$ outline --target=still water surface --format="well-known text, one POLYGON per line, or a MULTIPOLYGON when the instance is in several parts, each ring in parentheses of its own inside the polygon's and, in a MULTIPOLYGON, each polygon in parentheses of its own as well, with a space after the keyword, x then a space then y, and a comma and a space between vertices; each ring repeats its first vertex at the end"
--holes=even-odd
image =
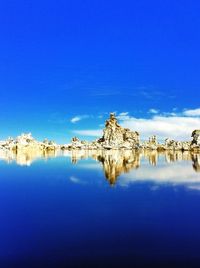
POLYGON ((200 155, 185 153, 175 153, 169 152, 162 154, 154 152, 139 153, 133 152, 103 151, 73 151, 47 155, 27 154, 0 154, 0 267, 162 267, 200 267, 200 155))

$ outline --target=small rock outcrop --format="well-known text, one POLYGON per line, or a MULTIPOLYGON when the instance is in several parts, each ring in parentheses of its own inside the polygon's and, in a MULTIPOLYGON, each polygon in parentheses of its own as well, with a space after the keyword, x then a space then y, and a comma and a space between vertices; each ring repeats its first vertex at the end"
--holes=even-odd
POLYGON ((145 143, 141 144, 142 148, 145 149, 156 150, 158 148, 158 144, 156 135, 152 135, 154 136, 149 137, 149 140, 144 142, 145 143))

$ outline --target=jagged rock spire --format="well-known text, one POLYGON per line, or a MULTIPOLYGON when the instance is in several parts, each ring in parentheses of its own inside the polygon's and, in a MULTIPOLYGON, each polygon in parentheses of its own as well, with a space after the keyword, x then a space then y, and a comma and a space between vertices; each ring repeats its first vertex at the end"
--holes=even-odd
POLYGON ((115 114, 116 113, 110 113, 110 116, 108 120, 106 120, 105 124, 105 128, 103 131, 103 136, 99 141, 101 144, 102 142, 104 146, 107 146, 119 148, 124 147, 131 148, 139 146, 139 133, 137 132, 130 131, 130 129, 124 128, 118 124, 117 118, 115 114))

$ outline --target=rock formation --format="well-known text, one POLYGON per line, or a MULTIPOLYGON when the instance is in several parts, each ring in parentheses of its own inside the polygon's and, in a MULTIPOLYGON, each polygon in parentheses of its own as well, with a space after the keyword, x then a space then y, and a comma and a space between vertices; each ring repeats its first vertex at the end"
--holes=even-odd
POLYGON ((110 118, 106 121, 105 125, 105 129, 103 131, 103 136, 98 141, 104 149, 120 148, 135 149, 139 148, 139 144, 140 140, 139 137, 139 133, 137 132, 130 131, 130 129, 121 127, 118 123, 116 117, 114 113, 110 113, 110 118))
POLYGON ((65 145, 61 146, 61 149, 71 149, 69 150, 77 149, 81 150, 82 149, 92 149, 91 147, 91 143, 90 143, 86 141, 82 141, 78 138, 77 137, 73 137, 70 144, 65 145))
POLYGON ((191 137, 193 138, 192 143, 191 141, 191 145, 194 149, 196 147, 200 147, 200 130, 194 130, 192 133, 191 137))
POLYGON ((8 150, 19 152, 36 151, 55 150, 58 146, 52 141, 48 141, 46 138, 43 143, 36 140, 33 138, 31 133, 27 133, 27 134, 22 133, 22 134, 14 139, 14 138, 9 137, 7 140, 0 142, 0 149, 5 151, 8 150))
POLYGON ((91 149, 89 150, 96 149, 138 149, 140 141, 139 137, 139 133, 135 131, 131 131, 130 129, 121 127, 118 123, 116 117, 114 113, 110 113, 110 117, 105 123, 105 128, 103 131, 103 136, 95 141, 90 142, 84 141, 79 140, 77 137, 72 138, 71 143, 67 145, 64 145, 60 148, 65 149, 91 149))

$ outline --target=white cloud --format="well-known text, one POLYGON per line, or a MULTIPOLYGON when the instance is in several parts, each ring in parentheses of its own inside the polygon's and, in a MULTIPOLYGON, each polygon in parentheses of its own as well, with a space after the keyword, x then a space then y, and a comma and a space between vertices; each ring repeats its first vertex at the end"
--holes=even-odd
POLYGON ((152 135, 156 135, 162 140, 168 137, 173 139, 182 140, 191 140, 191 134, 194 129, 200 129, 200 119, 197 115, 199 111, 200 114, 200 109, 186 110, 179 114, 176 114, 175 112, 159 115, 157 114, 159 111, 153 108, 148 111, 154 114, 151 118, 137 118, 130 116, 128 112, 124 113, 120 113, 117 117, 121 125, 126 128, 140 132, 142 139, 146 139, 152 135))
POLYGON ((189 116, 196 117, 200 116, 200 108, 198 108, 196 109, 186 110, 182 113, 186 116, 189 116))
POLYGON ((129 113, 127 112, 121 112, 123 113, 119 113, 117 116, 117 119, 122 121, 127 120, 131 119, 130 118, 129 113))
POLYGON ((89 117, 89 115, 78 115, 74 117, 69 121, 72 123, 76 123, 80 121, 89 117))
POLYGON ((131 130, 135 130, 140 132, 142 138, 145 139, 152 135, 157 135, 159 138, 164 139, 168 137, 170 138, 182 140, 190 140, 190 137, 193 130, 196 129, 200 128, 200 118, 196 118, 179 116, 155 116, 149 119, 148 119, 129 117, 129 119, 127 120, 123 120, 121 123, 122 126, 126 128, 130 128, 131 130))
POLYGON ((75 116, 77 117, 73 117, 70 121, 72 122, 70 123, 75 123, 81 120, 82 119, 78 116, 75 116))
POLYGON ((149 110, 149 113, 154 114, 158 114, 159 112, 159 110, 152 108, 149 110))

